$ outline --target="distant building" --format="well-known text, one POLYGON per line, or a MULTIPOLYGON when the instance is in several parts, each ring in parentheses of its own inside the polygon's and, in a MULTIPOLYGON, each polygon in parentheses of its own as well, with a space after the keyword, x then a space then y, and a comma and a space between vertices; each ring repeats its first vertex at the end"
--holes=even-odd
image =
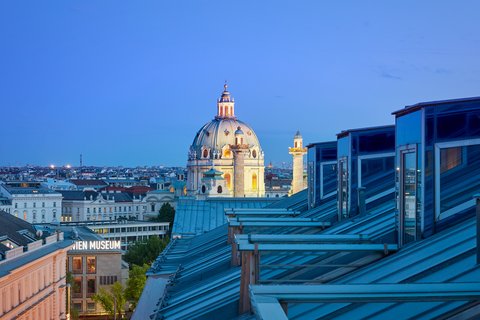
POLYGON ((76 186, 77 190, 91 189, 98 190, 102 188, 106 187, 109 185, 105 181, 97 179, 71 179, 70 182, 76 186))
POLYGON ((61 180, 50 178, 48 178, 40 184, 47 189, 49 189, 58 191, 59 190, 76 190, 77 186, 74 184, 65 180, 61 180))
POLYGON ((72 241, 64 239, 63 232, 55 233, 42 239, 41 234, 36 231, 32 225, 23 220, 4 212, 0 212, 0 318, 5 320, 12 319, 67 319, 66 300, 66 270, 67 250, 71 248, 72 241))
POLYGON ((117 240, 121 242, 121 250, 127 250, 129 245, 139 241, 147 241, 149 238, 154 237, 164 238, 168 234, 170 222, 136 221, 123 221, 119 223, 104 222, 85 225, 91 230, 99 235, 103 238, 109 240, 117 240))
POLYGON ((0 192, 3 196, 2 208, 11 214, 30 223, 47 223, 60 221, 62 202, 62 195, 58 192, 40 187, 41 186, 35 187, 30 186, 26 187, 20 187, 20 185, 12 184, 0 184, 0 192), (10 209, 8 207, 9 201, 11 201, 10 209))
POLYGON ((202 190, 207 191, 207 186, 203 183, 204 173, 208 171, 213 167, 218 171, 222 173, 222 177, 225 181, 230 197, 264 197, 265 193, 264 180, 264 154, 256 134, 249 125, 237 119, 234 108, 235 104, 233 99, 225 84, 223 93, 217 103, 217 114, 213 120, 205 124, 197 133, 189 150, 187 166, 187 191, 189 195, 202 194, 202 190))
POLYGON ((294 137, 294 146, 289 149, 289 154, 291 154, 293 158, 293 174, 290 193, 294 194, 306 188, 306 185, 304 179, 303 158, 307 151, 307 149, 303 147, 303 138, 298 130, 294 137))
POLYGON ((91 190, 86 191, 60 191, 63 196, 62 217, 62 221, 80 221, 103 220, 129 219, 142 220, 146 209, 146 203, 141 196, 131 196, 127 193, 123 192, 99 192, 91 190))

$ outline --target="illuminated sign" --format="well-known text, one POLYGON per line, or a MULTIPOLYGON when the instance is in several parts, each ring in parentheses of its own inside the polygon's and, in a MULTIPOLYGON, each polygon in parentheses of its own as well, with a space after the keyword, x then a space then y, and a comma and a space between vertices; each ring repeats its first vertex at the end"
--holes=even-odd
POLYGON ((72 250, 120 250, 121 248, 121 243, 119 240, 115 241, 107 240, 102 240, 98 241, 76 241, 72 247, 72 250))

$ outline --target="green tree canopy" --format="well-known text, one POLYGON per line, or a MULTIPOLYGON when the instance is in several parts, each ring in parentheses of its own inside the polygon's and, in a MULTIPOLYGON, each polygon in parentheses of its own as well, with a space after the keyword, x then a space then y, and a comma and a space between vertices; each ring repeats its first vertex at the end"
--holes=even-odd
POLYGON ((132 245, 130 245, 126 253, 125 252, 124 260, 130 264, 131 269, 133 265, 142 266, 146 264, 150 265, 154 261, 167 245, 169 241, 168 237, 161 239, 155 236, 150 238, 145 242, 139 241, 132 245))
POLYGON ((143 266, 133 265, 129 273, 129 278, 127 282, 127 286, 125 291, 125 295, 128 301, 132 304, 132 308, 135 309, 138 301, 141 295, 147 279, 146 274, 147 270, 149 269, 149 265, 145 264, 143 266))
POLYGON ((168 203, 164 203, 160 209, 159 212, 158 216, 154 219, 154 221, 161 222, 169 222, 169 235, 170 237, 172 226, 174 221, 175 213, 175 209, 168 203))
POLYGON ((92 300, 100 304, 103 308, 109 315, 114 316, 115 310, 120 319, 124 310, 126 302, 125 294, 125 290, 122 284, 117 281, 108 290, 102 287, 96 294, 92 296, 92 300))

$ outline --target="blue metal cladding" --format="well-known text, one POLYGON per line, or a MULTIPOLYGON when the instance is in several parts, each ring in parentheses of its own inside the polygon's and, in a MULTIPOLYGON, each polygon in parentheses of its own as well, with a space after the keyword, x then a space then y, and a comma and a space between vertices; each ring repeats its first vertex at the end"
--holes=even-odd
POLYGON ((367 211, 371 210, 380 205, 385 201, 394 201, 393 191, 395 186, 395 168, 394 164, 395 136, 395 126, 384 126, 382 127, 376 127, 344 131, 338 135, 337 145, 338 171, 338 202, 339 218, 343 219, 357 215, 361 212, 359 205, 359 185, 364 189, 366 199, 379 195, 376 199, 368 201, 365 206, 367 211))
MULTIPOLYGON (((405 109, 396 113, 396 167, 400 167, 401 152, 408 146, 415 146, 417 150, 417 167, 419 172, 417 182, 417 208, 419 236, 427 237, 473 214, 474 210, 472 196, 480 191, 480 140, 480 97, 467 99, 422 103, 405 109)), ((401 192, 401 186, 397 186, 397 197, 401 192)), ((400 209, 400 198, 397 199, 397 208, 400 209)))
POLYGON ((308 200, 309 208, 313 208, 318 206, 326 195, 336 191, 337 184, 336 165, 326 165, 326 163, 336 161, 337 157, 337 141, 331 141, 329 142, 324 142, 311 144, 307 146, 308 150, 307 157, 308 189, 308 200))
POLYGON ((480 139, 480 99, 472 101, 464 102, 455 102, 425 107, 425 197, 425 207, 424 212, 425 224, 424 235, 426 236, 450 225, 463 217, 474 215, 474 211, 472 196, 480 191, 480 144, 475 144, 464 147, 453 143, 451 148, 441 148, 439 154, 435 153, 435 145, 441 143, 480 139), (459 208, 458 212, 444 218, 441 216, 436 219, 436 213, 446 211, 455 207, 459 208), (472 201, 471 205, 463 210, 458 205, 469 200, 472 201), (438 195, 440 199, 436 199, 435 190, 438 186, 440 190, 438 195), (439 168, 434 165, 439 162, 439 168), (439 186, 434 184, 440 182, 439 186))
POLYGON ((405 243, 416 240, 420 233, 422 221, 421 214, 422 198, 421 194, 422 178, 423 174, 422 162, 423 156, 421 152, 422 148, 422 124, 423 110, 419 110, 396 118, 396 155, 395 159, 396 175, 396 187, 397 209, 396 226, 397 231, 402 233, 396 236, 401 236, 400 241, 405 235, 406 239, 401 242, 405 243), (414 217, 409 219, 414 225, 406 226, 414 231, 414 234, 406 230, 401 223, 400 210, 400 198, 403 196, 399 185, 402 179, 402 174, 404 178, 408 174, 403 172, 403 167, 401 171, 402 160, 413 154, 416 158, 415 168, 418 174, 414 178, 414 186, 409 186, 414 188, 415 192, 414 200, 415 206, 409 210, 413 211, 414 217))

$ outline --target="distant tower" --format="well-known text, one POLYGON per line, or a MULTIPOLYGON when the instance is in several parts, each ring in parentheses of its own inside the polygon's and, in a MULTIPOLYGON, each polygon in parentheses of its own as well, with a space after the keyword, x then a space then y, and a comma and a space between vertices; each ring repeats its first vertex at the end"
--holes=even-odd
POLYGON ((235 144, 231 145, 230 148, 233 152, 234 164, 234 186, 233 190, 234 194, 234 197, 245 197, 245 158, 249 152, 249 147, 244 141, 244 134, 240 126, 238 126, 234 134, 235 138, 235 144))
POLYGON ((298 130, 294 137, 294 146, 291 148, 289 148, 289 154, 291 154, 293 158, 293 175, 290 193, 294 194, 304 189, 303 168, 303 157, 306 153, 307 149, 303 147, 303 140, 301 135, 298 130))

